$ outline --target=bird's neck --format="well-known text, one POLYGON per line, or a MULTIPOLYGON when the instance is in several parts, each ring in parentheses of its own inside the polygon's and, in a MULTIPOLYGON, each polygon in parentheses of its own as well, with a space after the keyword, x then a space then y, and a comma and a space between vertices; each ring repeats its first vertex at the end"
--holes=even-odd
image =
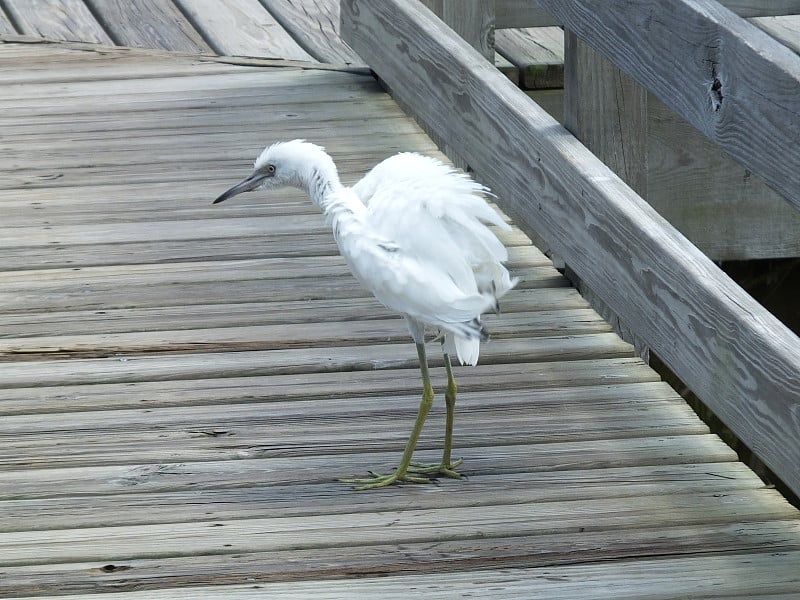
POLYGON ((327 212, 331 200, 336 194, 343 187, 340 181, 335 167, 331 168, 322 168, 318 167, 311 170, 305 184, 306 191, 311 199, 323 212, 327 212))

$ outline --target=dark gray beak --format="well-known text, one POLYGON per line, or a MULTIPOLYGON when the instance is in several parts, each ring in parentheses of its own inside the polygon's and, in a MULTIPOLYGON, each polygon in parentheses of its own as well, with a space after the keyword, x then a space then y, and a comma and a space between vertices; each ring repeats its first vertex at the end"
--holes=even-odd
POLYGON ((251 191, 257 188, 268 176, 268 175, 256 172, 247 178, 226 191, 214 200, 213 204, 216 204, 241 193, 251 191))

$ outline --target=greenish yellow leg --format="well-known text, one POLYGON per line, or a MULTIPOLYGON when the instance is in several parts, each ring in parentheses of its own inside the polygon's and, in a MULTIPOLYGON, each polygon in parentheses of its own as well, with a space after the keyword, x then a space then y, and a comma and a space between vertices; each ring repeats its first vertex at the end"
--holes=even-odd
POLYGON ((374 475, 368 478, 341 479, 342 482, 356 484, 356 490, 368 490, 387 486, 397 482, 426 483, 431 482, 428 478, 409 475, 409 468, 414 451, 428 414, 432 406, 434 394, 430 380, 424 344, 416 343, 423 383, 423 392, 414 427, 406 445, 401 461, 394 473, 387 475, 374 475))
POLYGON ((444 449, 441 463, 427 464, 413 464, 409 469, 411 473, 426 474, 438 474, 453 478, 459 478, 463 476, 454 469, 463 462, 461 458, 452 463, 451 457, 457 385, 454 377, 450 358, 448 354, 444 352, 444 362, 448 380, 445 393, 446 413, 446 423, 444 449))

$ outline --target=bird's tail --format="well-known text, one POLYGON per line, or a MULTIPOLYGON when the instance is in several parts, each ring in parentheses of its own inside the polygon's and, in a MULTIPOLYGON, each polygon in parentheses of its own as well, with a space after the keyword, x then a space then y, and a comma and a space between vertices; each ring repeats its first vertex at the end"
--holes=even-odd
POLYGON ((443 347, 444 352, 451 356, 455 355, 458 359, 461 365, 468 365, 473 366, 477 364, 480 350, 480 342, 488 339, 488 333, 482 322, 478 319, 474 319, 472 322, 462 324, 464 330, 457 333, 448 331, 444 334, 443 347))

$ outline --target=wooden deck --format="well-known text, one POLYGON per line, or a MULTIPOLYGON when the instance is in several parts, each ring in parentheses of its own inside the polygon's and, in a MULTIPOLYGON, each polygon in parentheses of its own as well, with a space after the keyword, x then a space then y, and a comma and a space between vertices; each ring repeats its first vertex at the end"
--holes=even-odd
MULTIPOLYGON (((437 153, 435 146, 368 75, 332 69, 236 66, 155 52, 7 43, 0 45, 0 208, 0 597, 137 598, 439 598, 793 598, 800 597, 800 513, 765 486, 613 332, 518 229, 506 235, 514 274, 524 281, 488 323, 492 336, 477 368, 461 368, 455 445, 469 479, 356 494, 335 478, 392 468, 402 449, 416 410, 419 384, 415 353, 403 323, 364 293, 349 274, 320 215, 297 192, 246 195, 224 206, 210 206, 217 194, 246 173, 257 152, 269 141, 302 136, 327 146, 349 182, 396 150, 437 153)), ((438 402, 421 441, 421 459, 438 457, 444 411, 438 402)), ((442 386, 443 372, 433 351, 433 380, 442 386)))

